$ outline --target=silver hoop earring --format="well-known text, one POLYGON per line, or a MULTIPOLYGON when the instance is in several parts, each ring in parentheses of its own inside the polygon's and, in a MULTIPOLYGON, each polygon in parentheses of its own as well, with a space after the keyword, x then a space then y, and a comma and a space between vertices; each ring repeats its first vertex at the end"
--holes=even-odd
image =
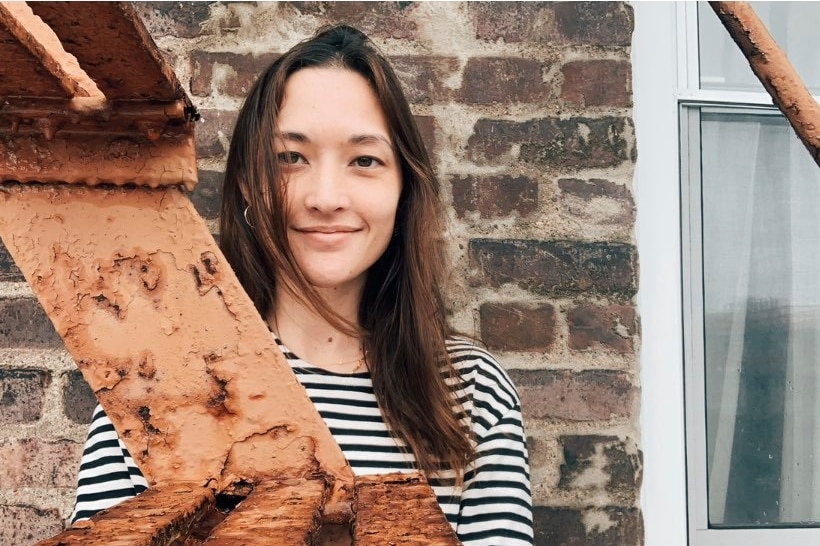
POLYGON ((248 219, 249 206, 248 204, 244 210, 243 215, 243 216, 246 223, 249 227, 254 228, 253 224, 248 219))

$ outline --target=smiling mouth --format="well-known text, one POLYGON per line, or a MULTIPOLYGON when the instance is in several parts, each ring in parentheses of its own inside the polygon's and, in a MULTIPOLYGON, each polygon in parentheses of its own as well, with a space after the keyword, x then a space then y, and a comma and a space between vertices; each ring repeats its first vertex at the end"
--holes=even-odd
POLYGON ((360 230, 358 228, 335 226, 329 226, 325 227, 317 227, 295 228, 297 232, 308 234, 314 234, 325 235, 340 234, 353 233, 360 230))

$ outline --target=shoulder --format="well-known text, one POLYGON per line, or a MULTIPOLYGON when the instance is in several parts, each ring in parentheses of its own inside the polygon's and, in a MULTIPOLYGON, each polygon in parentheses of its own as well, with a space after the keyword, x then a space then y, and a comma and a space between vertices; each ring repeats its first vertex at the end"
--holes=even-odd
POLYGON ((520 404, 518 392, 508 374, 493 354, 473 340, 465 337, 454 336, 447 340, 447 348, 449 357, 457 375, 457 380, 460 384, 457 388, 469 391, 472 398, 489 402, 499 410, 505 412, 518 408, 520 404))

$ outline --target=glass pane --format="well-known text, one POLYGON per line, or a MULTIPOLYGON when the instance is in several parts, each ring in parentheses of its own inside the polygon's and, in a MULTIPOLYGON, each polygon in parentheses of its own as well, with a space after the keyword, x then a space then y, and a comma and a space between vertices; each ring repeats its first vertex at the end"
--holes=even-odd
MULTIPOLYGON (((820 2, 753 2, 752 6, 771 34, 784 51, 812 94, 820 96, 820 50, 817 46, 818 30, 820 26, 820 2)), ((706 3, 698 2, 700 71, 700 84, 702 89, 732 90, 758 92, 766 92, 751 70, 748 63, 713 11, 706 3)))
POLYGON ((820 520, 820 466, 814 456, 820 452, 820 241, 820 171, 781 115, 703 111, 701 119, 704 329, 707 432, 707 466, 709 517, 711 527, 759 527, 816 525, 820 520))

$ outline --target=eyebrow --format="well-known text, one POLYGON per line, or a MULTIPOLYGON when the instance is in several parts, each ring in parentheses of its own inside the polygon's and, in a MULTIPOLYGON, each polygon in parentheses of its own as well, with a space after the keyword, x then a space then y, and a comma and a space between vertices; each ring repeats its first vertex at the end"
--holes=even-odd
MULTIPOLYGON (((354 135, 349 138, 348 142, 352 144, 362 144, 381 143, 386 145, 392 150, 394 145, 384 136, 377 134, 361 134, 359 135, 354 135)), ((294 142, 302 144, 311 143, 310 138, 305 134, 297 132, 286 131, 280 134, 282 140, 294 142)))

